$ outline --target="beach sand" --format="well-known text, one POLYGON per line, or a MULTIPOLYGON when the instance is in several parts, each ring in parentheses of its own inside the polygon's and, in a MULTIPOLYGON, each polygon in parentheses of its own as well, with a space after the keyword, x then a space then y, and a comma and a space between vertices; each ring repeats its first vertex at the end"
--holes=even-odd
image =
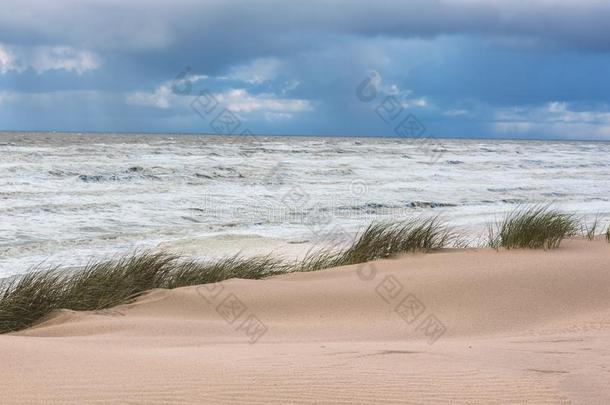
POLYGON ((98 313, 61 311, 29 331, 0 336, 0 403, 159 403, 228 404, 251 403, 271 404, 306 403, 334 404, 437 403, 550 403, 610 404, 610 245, 603 241, 567 240, 556 251, 518 250, 497 252, 491 249, 449 250, 431 254, 412 254, 395 259, 310 273, 291 274, 263 280, 231 280, 215 285, 151 291, 134 303, 98 313))

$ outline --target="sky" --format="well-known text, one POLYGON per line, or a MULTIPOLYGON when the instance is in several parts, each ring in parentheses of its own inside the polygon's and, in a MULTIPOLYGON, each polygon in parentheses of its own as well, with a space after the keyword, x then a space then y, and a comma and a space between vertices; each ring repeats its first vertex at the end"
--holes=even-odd
POLYGON ((116 0, 4 0, 0 13, 0 130, 207 133, 236 134, 396 136, 610 140, 610 2, 597 0, 562 1, 452 0, 323 0, 294 1, 278 0, 174 0, 170 1, 116 0))

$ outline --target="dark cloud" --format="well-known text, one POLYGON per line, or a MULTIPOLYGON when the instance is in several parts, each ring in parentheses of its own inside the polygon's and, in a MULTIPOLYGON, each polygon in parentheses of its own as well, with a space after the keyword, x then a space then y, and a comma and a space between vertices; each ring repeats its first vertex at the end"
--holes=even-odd
MULTIPOLYGON (((605 77, 610 65, 610 3, 594 0, 574 1, 424 0, 375 2, 358 0, 292 2, 276 0, 195 1, 44 0, 6 0, 0 13, 0 118, 13 129, 32 124, 28 117, 35 113, 37 129, 154 130, 205 131, 206 127, 180 102, 170 106, 164 99, 161 107, 129 104, 130 95, 138 91, 138 101, 164 96, 163 87, 188 65, 193 73, 210 77, 197 83, 196 90, 205 87, 217 92, 240 88, 249 97, 307 100, 312 107, 287 120, 268 120, 263 113, 246 114, 256 132, 340 134, 393 134, 393 129, 376 116, 373 104, 362 103, 355 96, 355 87, 374 69, 382 78, 380 97, 396 94, 425 122, 430 133, 441 135, 483 135, 492 130, 497 110, 514 106, 532 106, 541 112, 523 119, 539 120, 548 103, 559 101, 605 110, 610 92, 610 81, 605 77), (230 77, 238 69, 256 71, 255 62, 262 59, 277 62, 278 70, 264 80, 230 77), (72 60, 48 59, 57 55, 72 55, 72 60), (414 106, 413 99, 425 103, 425 108, 414 106)), ((547 127, 529 125, 542 131, 547 127)))
POLYGON ((272 39, 293 32, 320 32, 357 35, 388 35, 402 37, 426 37, 450 34, 466 34, 533 38, 545 43, 585 49, 608 49, 610 4, 600 0, 564 1, 541 0, 525 2, 490 0, 388 0, 381 2, 357 0, 312 0, 305 2, 290 2, 278 0, 191 1, 177 0, 171 2, 134 0, 129 2, 113 0, 102 1, 60 0, 51 2, 42 0, 6 0, 0 13, 0 38, 11 43, 59 43, 98 49, 127 50, 159 50, 182 43, 197 44, 207 48, 215 48, 221 45, 240 47, 240 43, 262 42, 263 46, 270 41, 280 46, 281 39, 272 39))

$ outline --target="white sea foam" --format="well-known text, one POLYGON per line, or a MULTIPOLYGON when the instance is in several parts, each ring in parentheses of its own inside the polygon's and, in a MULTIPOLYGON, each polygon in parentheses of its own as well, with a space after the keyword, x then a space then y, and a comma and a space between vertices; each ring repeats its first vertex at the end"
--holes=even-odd
POLYGON ((121 135, 78 135, 22 133, 0 135, 0 277, 26 272, 33 265, 78 265, 90 260, 147 248, 158 248, 205 257, 276 250, 292 256, 315 245, 341 242, 373 220, 396 220, 419 215, 440 214, 472 236, 473 244, 483 234, 487 223, 519 203, 553 202, 559 207, 592 217, 610 218, 610 143, 442 140, 433 154, 418 141, 402 139, 357 138, 261 138, 255 141, 237 137, 121 135))

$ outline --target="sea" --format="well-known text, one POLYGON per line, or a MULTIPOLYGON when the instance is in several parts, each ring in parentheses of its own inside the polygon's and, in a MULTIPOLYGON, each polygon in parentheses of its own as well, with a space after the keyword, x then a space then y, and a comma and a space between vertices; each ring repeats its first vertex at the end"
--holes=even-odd
POLYGON ((488 226, 510 211, 527 204, 547 204, 582 216, 586 221, 607 223, 610 216, 610 142, 585 142, 329 137, 258 137, 192 135, 0 132, 0 277, 7 277, 42 268, 81 266, 93 260, 109 259, 139 251, 163 251, 201 259, 212 259, 229 255, 273 254, 291 259, 317 248, 347 244, 370 223, 437 216, 465 235, 469 246, 485 246, 488 226))

